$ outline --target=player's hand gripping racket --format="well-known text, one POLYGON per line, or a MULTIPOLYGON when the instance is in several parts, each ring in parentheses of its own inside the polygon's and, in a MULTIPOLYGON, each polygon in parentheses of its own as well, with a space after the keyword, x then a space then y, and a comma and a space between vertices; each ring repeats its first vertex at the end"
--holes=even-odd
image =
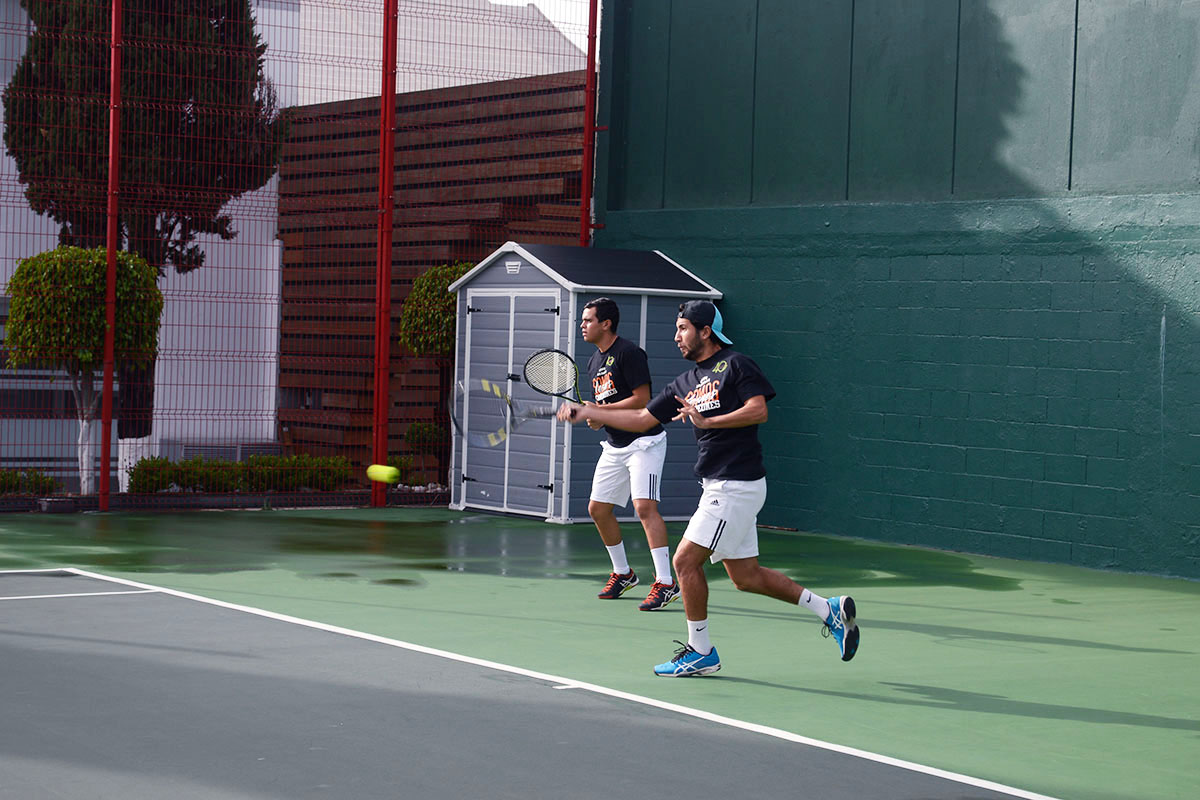
POLYGON ((466 385, 461 381, 457 382, 448 404, 451 421, 459 435, 474 446, 495 447, 504 443, 511 433, 529 419, 554 417, 553 406, 514 399, 504 392, 500 383, 477 378, 466 385))
POLYGON ((578 383, 578 369, 573 359, 567 353, 554 349, 543 349, 532 354, 527 360, 524 367, 524 380, 531 388, 543 394, 561 397, 581 404, 578 383))

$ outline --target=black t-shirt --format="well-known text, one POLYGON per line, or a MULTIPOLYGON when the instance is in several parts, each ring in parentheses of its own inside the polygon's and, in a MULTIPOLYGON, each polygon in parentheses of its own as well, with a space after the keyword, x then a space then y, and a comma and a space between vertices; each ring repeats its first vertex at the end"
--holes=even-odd
MULTIPOLYGON (((768 402, 777 394, 758 365, 749 357, 726 348, 679 376, 650 401, 647 408, 661 423, 669 422, 678 412, 680 405, 675 395, 690 400, 706 418, 727 414, 742 407, 749 398, 762 394, 768 402)), ((766 475, 756 424, 738 428, 716 429, 694 429, 699 452, 694 474, 704 479, 756 480, 766 475)))
MULTIPOLYGON (((596 351, 591 357, 587 365, 587 372, 591 381, 593 398, 598 405, 606 405, 631 397, 634 389, 642 385, 650 385, 651 379, 646 352, 632 342, 621 337, 617 337, 607 351, 596 351)), ((657 435, 663 431, 661 425, 657 425, 641 434, 604 426, 609 442, 616 447, 625 447, 640 437, 657 435)))

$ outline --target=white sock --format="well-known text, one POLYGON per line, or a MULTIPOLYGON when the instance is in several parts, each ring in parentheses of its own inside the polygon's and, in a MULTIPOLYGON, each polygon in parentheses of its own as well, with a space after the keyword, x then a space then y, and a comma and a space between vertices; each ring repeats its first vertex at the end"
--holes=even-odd
POLYGON ((613 565, 613 571, 621 575, 627 574, 630 570, 623 542, 620 542, 616 545, 606 547, 613 565))
POLYGON ((656 578, 656 582, 669 586, 673 584, 673 579, 670 569, 670 558, 668 545, 657 548, 652 548, 650 552, 653 560, 656 578))
POLYGON ((818 616, 821 620, 825 620, 829 616, 830 608, 828 601, 824 598, 813 593, 807 589, 803 589, 797 605, 807 608, 818 616))
POLYGON ((712 645, 709 637, 708 620, 704 619, 699 621, 687 620, 688 634, 688 645, 699 654, 706 655, 712 651, 712 645))

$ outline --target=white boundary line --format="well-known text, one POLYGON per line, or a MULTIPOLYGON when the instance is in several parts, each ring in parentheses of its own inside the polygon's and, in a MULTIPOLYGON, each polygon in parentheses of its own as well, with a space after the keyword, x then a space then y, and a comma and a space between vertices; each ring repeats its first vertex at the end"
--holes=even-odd
POLYGON ((16 569, 0 570, 0 575, 12 574, 10 575, 27 574, 62 573, 70 573, 74 571, 69 568, 40 568, 38 569, 16 569))
POLYGON ((122 595, 156 593, 161 590, 153 589, 137 589, 126 591, 94 592, 71 593, 40 595, 12 596, 0 596, 0 601, 47 599, 122 595))
POLYGON ((404 649, 411 651, 548 682, 556 689, 573 688, 673 712, 722 725, 846 755, 1028 800, 1059 800, 1052 797, 969 776, 804 736, 780 729, 739 720, 602 686, 472 657, 345 628, 209 598, 203 596, 129 580, 107 576, 75 568, 62 568, 43 572, 64 572, 134 587, 301 626, 404 649))

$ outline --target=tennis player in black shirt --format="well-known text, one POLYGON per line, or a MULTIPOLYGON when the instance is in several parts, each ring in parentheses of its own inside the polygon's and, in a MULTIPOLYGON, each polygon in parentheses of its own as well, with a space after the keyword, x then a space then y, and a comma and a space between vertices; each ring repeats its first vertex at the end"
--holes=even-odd
POLYGON ((757 516, 766 498, 765 470, 756 427, 767 421, 767 403, 776 393, 754 360, 729 348, 732 343, 724 334, 722 317, 712 302, 697 300, 680 304, 674 339, 684 357, 696 364, 640 409, 616 409, 568 404, 560 408, 559 420, 594 423, 631 431, 643 431, 669 421, 684 420, 694 425, 698 448, 696 472, 702 483, 703 493, 673 560, 687 615, 688 640, 670 660, 654 667, 655 674, 668 677, 706 675, 720 670, 720 659, 710 639, 705 559, 723 563, 735 587, 806 607, 823 620, 844 662, 854 658, 860 638, 854 601, 848 596, 825 598, 812 593, 783 574, 758 564, 757 516))
MULTIPOLYGON (((666 450, 666 434, 658 424, 642 432, 631 432, 609 427, 594 472, 588 510, 608 551, 613 569, 604 588, 597 596, 602 599, 616 599, 638 584, 637 574, 629 565, 620 527, 613 512, 615 505, 626 506, 632 496, 635 511, 645 531, 655 571, 655 580, 647 596, 638 608, 643 611, 662 610, 681 593, 672 576, 666 525, 659 512, 660 486, 666 450)), ((602 297, 585 304, 580 326, 583 339, 597 348, 586 365, 595 404, 616 409, 643 409, 651 397, 651 377, 646 353, 636 344, 617 335, 619 308, 611 298, 602 297)), ((588 423, 594 430, 603 427, 600 423, 588 423)))

